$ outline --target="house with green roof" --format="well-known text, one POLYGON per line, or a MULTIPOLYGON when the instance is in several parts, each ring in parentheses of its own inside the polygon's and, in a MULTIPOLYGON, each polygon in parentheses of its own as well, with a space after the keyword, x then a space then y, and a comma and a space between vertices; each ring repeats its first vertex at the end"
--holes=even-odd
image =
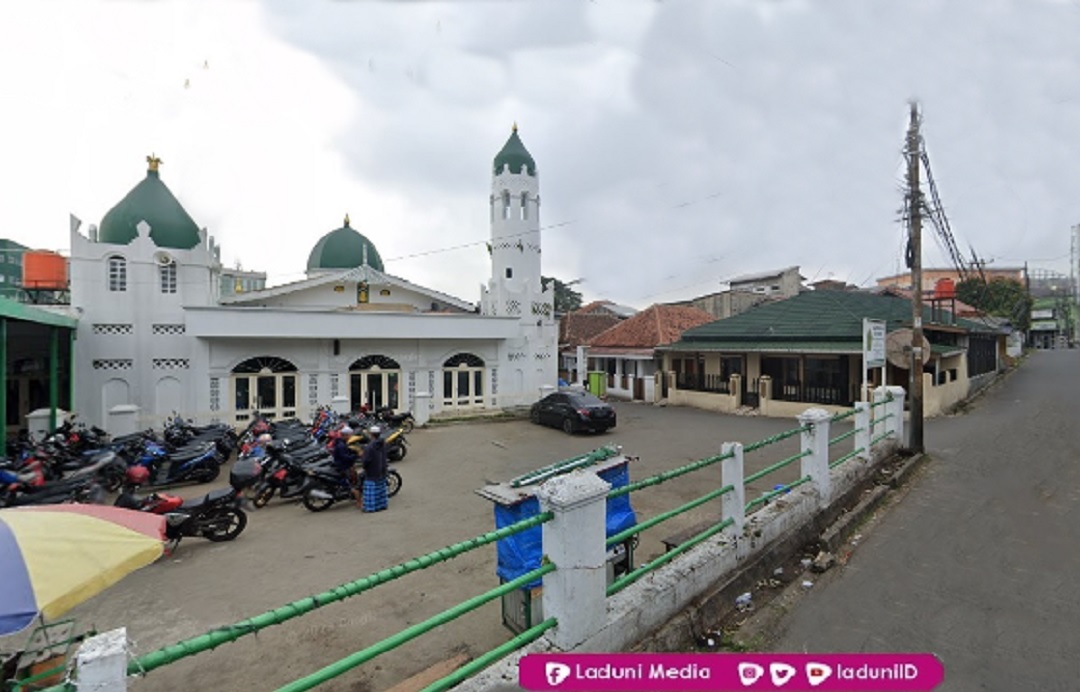
MULTIPOLYGON (((897 385, 909 388, 910 338, 913 312, 911 301, 895 294, 863 291, 813 291, 687 330, 676 343, 656 349, 662 354, 666 396, 669 403, 731 412, 743 406, 758 408, 763 415, 795 416, 811 404, 840 412, 863 398, 863 319, 881 320, 886 323, 889 364, 866 372, 868 386, 897 385)), ((939 414, 966 397, 999 369, 1004 361, 1005 333, 994 324, 959 318, 947 311, 925 306, 922 321, 929 354, 924 360, 924 409, 927 415, 939 414)))

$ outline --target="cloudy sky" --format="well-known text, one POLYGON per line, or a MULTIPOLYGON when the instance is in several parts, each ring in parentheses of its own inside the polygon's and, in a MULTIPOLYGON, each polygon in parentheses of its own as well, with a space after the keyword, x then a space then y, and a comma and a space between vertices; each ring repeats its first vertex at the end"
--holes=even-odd
MULTIPOLYGON (((0 2, 0 154, 2 235, 35 247, 66 250, 69 212, 92 224, 143 177, 147 153, 163 158, 162 179, 221 244, 225 262, 268 272, 273 283, 301 278, 309 250, 321 235, 341 225, 344 214, 377 245, 389 272, 473 302, 490 271, 486 248, 491 162, 515 121, 540 170, 545 273, 578 283, 586 299, 607 298, 638 307, 710 293, 738 274, 800 264, 807 279, 837 278, 860 284, 903 269, 903 230, 897 221, 903 175, 902 147, 910 98, 920 100, 930 161, 958 244, 999 266, 1023 264, 1069 272, 1070 229, 1080 214, 1080 3, 1045 0, 828 0, 529 0, 493 2, 119 1, 0 2)), ((926 264, 947 262, 937 243, 926 239, 926 264)))

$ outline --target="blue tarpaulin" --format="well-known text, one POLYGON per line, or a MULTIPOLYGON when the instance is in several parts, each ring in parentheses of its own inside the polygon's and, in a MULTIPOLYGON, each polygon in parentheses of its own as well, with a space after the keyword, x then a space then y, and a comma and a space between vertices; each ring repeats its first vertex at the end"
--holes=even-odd
MULTIPOLYGON (((504 581, 510 581, 540 567, 542 556, 542 526, 536 526, 497 542, 497 575, 504 581)), ((635 525, 636 517, 630 502, 630 494, 607 499, 606 526, 606 536, 610 537, 635 525)), ((540 508, 538 499, 533 496, 513 506, 495 505, 496 530, 540 514, 540 508)), ((629 464, 623 463, 598 473, 600 478, 610 483, 613 489, 623 487, 629 483, 629 464)), ((531 588, 541 584, 539 579, 523 588, 531 588)))

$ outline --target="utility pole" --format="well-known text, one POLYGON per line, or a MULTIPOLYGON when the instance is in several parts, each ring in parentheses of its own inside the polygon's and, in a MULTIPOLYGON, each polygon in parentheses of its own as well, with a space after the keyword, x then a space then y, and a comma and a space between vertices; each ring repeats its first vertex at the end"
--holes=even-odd
POLYGON ((907 138, 908 176, 908 195, 909 247, 911 263, 913 320, 910 377, 909 383, 910 397, 910 438, 908 446, 911 452, 920 453, 924 452, 923 427, 923 333, 922 316, 923 310, 922 289, 921 236, 921 216, 923 203, 920 182, 920 157, 922 145, 919 129, 918 103, 913 100, 910 104, 910 120, 907 138))

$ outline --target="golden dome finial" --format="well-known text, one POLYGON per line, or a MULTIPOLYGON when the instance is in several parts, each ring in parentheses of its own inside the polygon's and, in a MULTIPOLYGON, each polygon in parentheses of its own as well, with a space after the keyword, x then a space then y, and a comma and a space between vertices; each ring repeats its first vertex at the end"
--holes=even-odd
POLYGON ((516 122, 516 120, 513 124, 512 128, 512 132, 515 133, 518 131, 518 126, 516 122))
POLYGON ((350 224, 350 219, 348 214, 347 212, 344 218, 344 226, 348 227, 350 224))
POLYGON ((150 171, 157 172, 159 167, 163 162, 161 159, 156 156, 156 154, 152 154, 146 157, 147 162, 149 167, 148 170, 150 171))

